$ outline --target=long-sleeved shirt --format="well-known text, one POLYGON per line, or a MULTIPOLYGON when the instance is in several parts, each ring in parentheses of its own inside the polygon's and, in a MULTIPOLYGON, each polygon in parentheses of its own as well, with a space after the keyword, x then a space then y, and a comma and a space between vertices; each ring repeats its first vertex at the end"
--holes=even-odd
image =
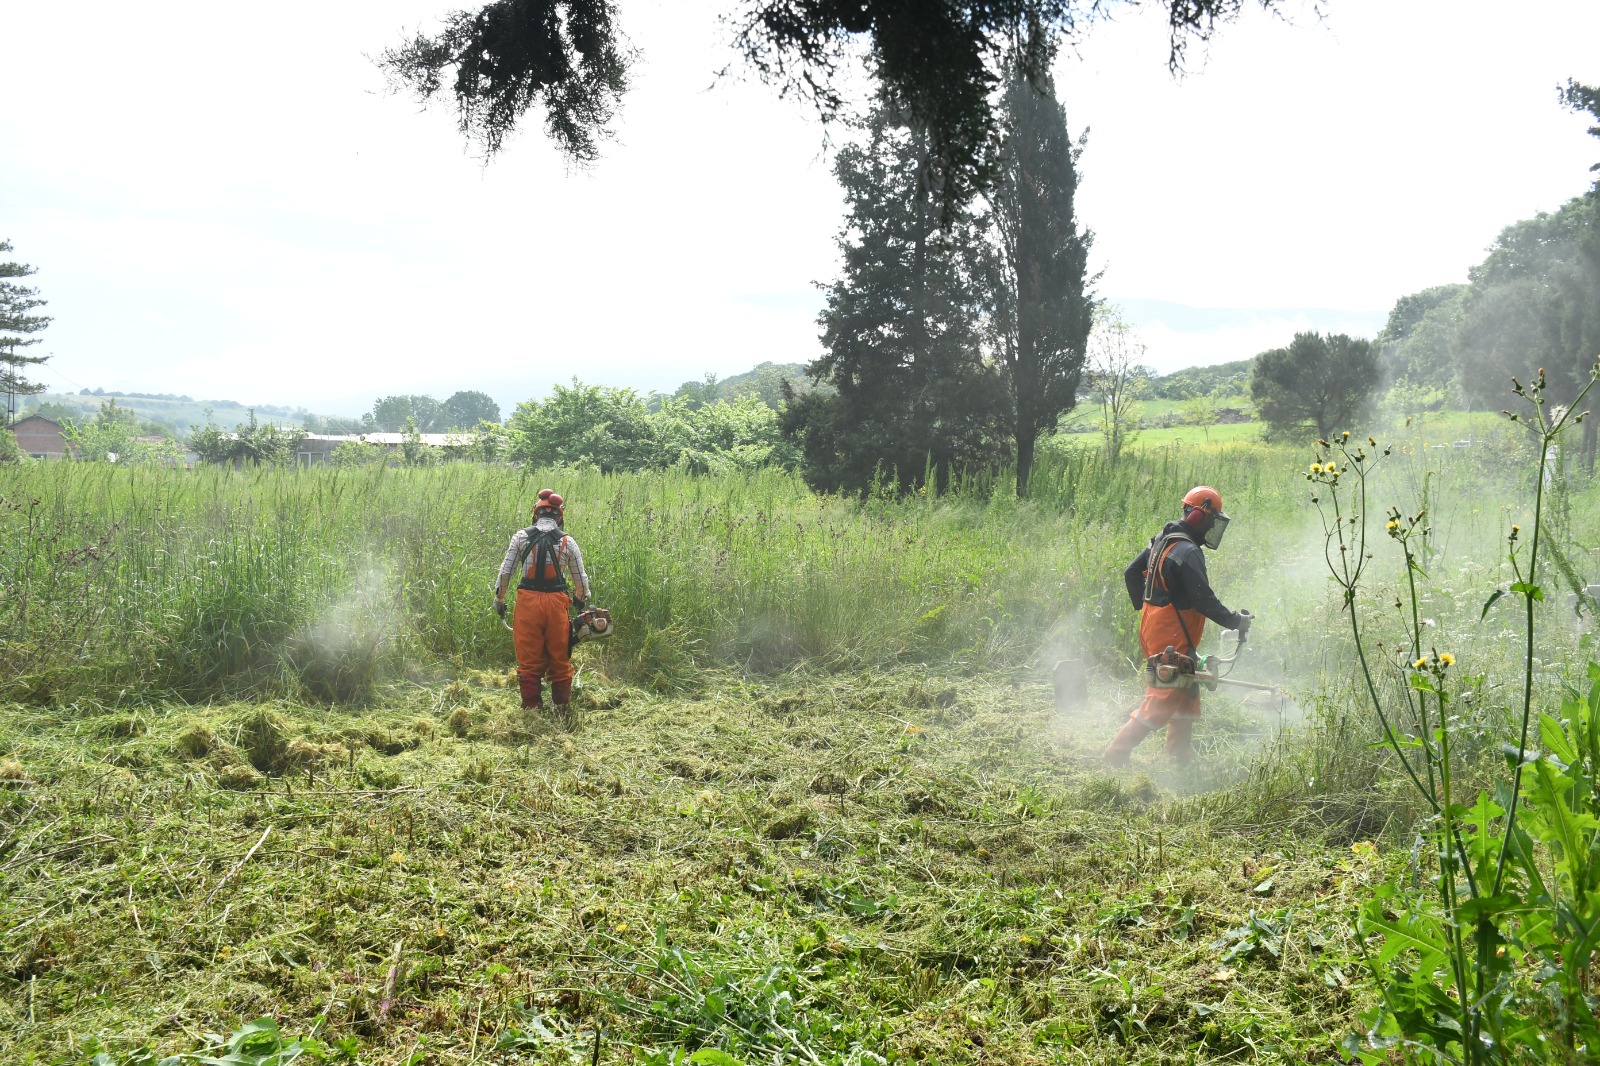
MULTIPOLYGON (((577 600, 589 600, 591 591, 589 579, 584 566, 582 554, 575 540, 569 536, 564 536, 558 551, 558 565, 565 571, 573 598, 577 600)), ((526 529, 519 529, 512 537, 500 568, 496 585, 497 590, 505 588, 519 565, 519 561, 526 565, 524 557, 530 553, 530 538, 526 529)), ((558 525, 553 518, 545 517, 539 519, 534 528, 541 533, 556 529, 558 525)))
MULTIPOLYGON (((1184 535, 1164 558, 1159 579, 1153 583, 1151 606, 1160 607, 1171 604, 1182 610, 1196 610, 1226 629, 1238 629, 1241 617, 1223 605, 1210 586, 1202 546, 1196 542, 1193 529, 1181 522, 1170 522, 1157 539, 1175 531, 1184 535)), ((1140 610, 1144 605, 1145 578, 1154 540, 1125 569, 1125 582, 1133 607, 1140 610)))

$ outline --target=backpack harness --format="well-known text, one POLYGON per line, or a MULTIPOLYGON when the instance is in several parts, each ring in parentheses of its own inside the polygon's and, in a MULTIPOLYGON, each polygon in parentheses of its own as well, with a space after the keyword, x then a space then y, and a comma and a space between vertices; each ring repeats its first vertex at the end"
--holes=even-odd
POLYGON ((517 588, 542 592, 566 592, 569 587, 560 567, 559 551, 568 538, 560 528, 542 532, 534 526, 524 530, 528 544, 518 561, 518 567, 524 569, 517 588), (534 564, 530 567, 523 567, 531 554, 534 564))
MULTIPOLYGON (((1188 535, 1180 530, 1162 534, 1153 539, 1150 546, 1150 561, 1146 569, 1143 599, 1145 604, 1149 606, 1155 591, 1157 579, 1165 562, 1179 542, 1189 540, 1188 535)), ((1163 576, 1160 586, 1168 601, 1167 605, 1172 607, 1189 648, 1188 652, 1190 656, 1198 654, 1198 648, 1189 633, 1181 611, 1177 606, 1163 576)))

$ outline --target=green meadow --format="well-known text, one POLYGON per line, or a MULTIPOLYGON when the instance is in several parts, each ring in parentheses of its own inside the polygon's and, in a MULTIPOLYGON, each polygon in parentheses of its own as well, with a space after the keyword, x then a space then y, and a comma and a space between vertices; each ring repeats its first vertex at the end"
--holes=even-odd
MULTIPOLYGON (((1016 501, 1005 478, 968 480, 944 496, 829 498, 778 472, 706 477, 455 465, 417 469, 191 471, 35 462, 0 470, 0 1060, 31 1063, 284 1062, 298 1041, 300 1060, 408 1063, 1334 1062, 1376 999, 1352 916, 1382 885, 1413 868, 1426 815, 1365 703, 1302 447, 1230 440, 1213 426, 1209 442, 1144 435, 1119 463, 1070 445, 1043 453, 1028 502, 1016 501), (1143 691, 1122 569, 1196 483, 1217 484, 1234 519, 1210 572, 1223 601, 1260 616, 1235 674, 1278 690, 1208 694, 1192 770, 1169 768, 1150 739, 1129 771, 1104 771, 1097 754, 1143 691), (577 650, 581 674, 570 716, 521 711, 508 636, 490 612, 490 584, 508 539, 544 485, 559 490, 617 635, 577 650), (1088 700, 1058 707, 1050 683, 1058 663, 1086 678, 1088 700)), ((1496 428, 1467 448, 1434 448, 1434 422, 1405 435, 1370 480, 1371 508, 1429 509, 1422 598, 1431 637, 1471 680, 1456 723, 1463 783, 1491 781, 1520 690, 1520 614, 1483 603, 1513 579, 1502 545, 1532 515, 1527 442, 1496 428)), ((1545 526, 1562 574, 1600 578, 1600 492, 1563 471, 1549 484, 1545 526)), ((1549 707, 1583 677, 1588 642, 1555 576, 1538 606, 1537 700, 1549 707)), ((1373 648, 1400 640, 1403 562, 1378 543, 1365 596, 1373 648)), ((1386 650, 1376 679, 1386 692, 1406 684, 1386 650)))

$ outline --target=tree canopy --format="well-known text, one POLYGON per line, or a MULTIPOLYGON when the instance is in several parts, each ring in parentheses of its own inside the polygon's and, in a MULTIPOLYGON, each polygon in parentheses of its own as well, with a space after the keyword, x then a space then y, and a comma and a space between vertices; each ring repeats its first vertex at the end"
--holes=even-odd
MULTIPOLYGON (((1387 403, 1398 407, 1397 396, 1422 410, 1458 401, 1482 409, 1499 409, 1511 376, 1529 379, 1543 366, 1553 403, 1567 403, 1585 385, 1600 348, 1600 186, 1599 182, 1557 209, 1504 227, 1482 261, 1468 271, 1469 284, 1434 287, 1399 299, 1380 338, 1386 378, 1394 386, 1387 403)), ((1587 132, 1600 138, 1600 90, 1569 81, 1559 92, 1562 104, 1597 120, 1587 132)), ((1581 449, 1586 463, 1592 467, 1597 451, 1596 422, 1584 420, 1581 449)))
POLYGON ((1010 394, 1006 414, 1015 448, 1017 495, 1026 496, 1037 438, 1055 429, 1061 416, 1074 407, 1096 306, 1086 265, 1093 236, 1080 224, 1074 210, 1078 179, 1076 166, 1086 137, 1074 142, 1048 72, 1036 84, 1028 79, 1020 63, 1011 63, 1003 99, 1004 137, 1000 153, 1002 171, 990 197, 991 269, 988 273, 992 348, 1010 394))
POLYGON ((924 132, 885 95, 869 118, 862 143, 846 146, 836 158, 835 173, 844 191, 848 213, 838 241, 843 260, 841 274, 826 289, 827 306, 819 317, 824 353, 807 368, 810 378, 833 389, 801 396, 788 389, 782 426, 803 452, 806 479, 819 489, 863 492, 885 480, 907 488, 921 485, 929 472, 941 486, 953 472, 996 466, 1004 453, 1005 383, 983 356, 980 325, 985 299, 979 276, 985 251, 979 221, 964 210, 941 226, 939 205, 925 165, 932 148, 924 132))
POLYGON ((667 396, 653 412, 643 397, 631 389, 585 384, 575 379, 570 386, 556 385, 549 397, 520 403, 507 423, 504 458, 533 465, 588 464, 610 473, 674 467, 701 474, 770 466, 793 468, 796 454, 780 437, 777 413, 754 396, 692 405, 685 400, 667 396))
MULTIPOLYGON (((11 280, 36 274, 36 268, 23 263, 0 261, 0 393, 6 394, 7 402, 3 421, 8 424, 16 415, 16 396, 43 392, 44 386, 28 378, 26 368, 44 363, 50 357, 30 356, 18 351, 38 343, 41 339, 34 335, 48 326, 51 318, 32 313, 46 304, 35 289, 11 280)), ((0 240, 0 254, 11 252, 14 246, 8 241, 0 240)))
POLYGON ((1365 410, 1376 384, 1377 361, 1373 342, 1340 334, 1297 333, 1289 346, 1257 355, 1251 380, 1251 398, 1271 431, 1293 435, 1312 432, 1324 438, 1355 425, 1365 410))
MULTIPOLYGON (((846 95, 844 71, 860 56, 881 85, 927 133, 929 154, 946 204, 961 203, 992 185, 999 172, 1000 125, 991 98, 1007 55, 1015 55, 1023 77, 1039 87, 1058 42, 1080 39, 1091 24, 1141 0, 954 0, 935 4, 884 0, 725 0, 736 53, 746 66, 780 93, 807 101, 826 122, 848 115, 854 102, 846 95)), ((450 12, 437 34, 420 33, 381 54, 379 62, 395 85, 425 102, 449 93, 462 133, 492 157, 531 110, 541 110, 546 132, 567 156, 580 164, 593 161, 610 130, 637 56, 625 45, 615 0, 493 0, 477 9, 450 12)), ((1219 25, 1236 17, 1248 0, 1146 0, 1165 10, 1169 29, 1169 68, 1179 71, 1191 42, 1208 40, 1219 25)), ((1263 9, 1277 8, 1282 0, 1255 0, 1263 9)))

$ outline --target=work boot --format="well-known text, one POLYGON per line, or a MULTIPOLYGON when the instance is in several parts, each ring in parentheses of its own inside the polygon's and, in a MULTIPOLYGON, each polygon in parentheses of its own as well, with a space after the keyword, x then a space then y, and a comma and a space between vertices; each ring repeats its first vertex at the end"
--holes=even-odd
POLYGON ((564 681, 551 681, 552 699, 558 708, 565 709, 570 703, 573 682, 569 679, 564 681))
POLYGON ((519 674, 518 679, 521 696, 521 705, 523 709, 543 709, 542 686, 542 679, 538 677, 529 677, 519 674))
POLYGON ((1106 764, 1117 767, 1125 766, 1129 764, 1133 750, 1152 730, 1141 722, 1130 718, 1121 728, 1103 754, 1103 759, 1106 764))
POLYGON ((1174 764, 1181 767, 1188 766, 1192 759, 1192 737, 1194 725, 1194 719, 1186 717, 1173 717, 1168 724, 1165 742, 1165 750, 1168 757, 1174 764))

